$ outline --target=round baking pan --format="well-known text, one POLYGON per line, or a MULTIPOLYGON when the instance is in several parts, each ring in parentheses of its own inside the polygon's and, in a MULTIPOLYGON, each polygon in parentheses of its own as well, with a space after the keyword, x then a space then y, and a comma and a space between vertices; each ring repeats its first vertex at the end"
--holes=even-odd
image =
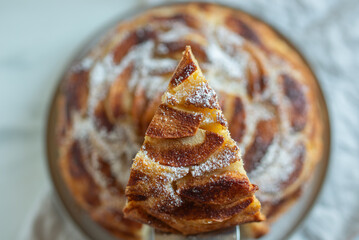
MULTIPOLYGON (((56 139, 57 111, 57 100, 59 93, 59 85, 55 91, 49 108, 46 135, 46 143, 47 164, 50 177, 52 181, 55 199, 60 211, 67 221, 71 221, 73 224, 85 238, 91 239, 112 240, 116 239, 99 225, 91 219, 89 215, 79 206, 76 203, 63 180, 58 167, 58 152, 56 139)), ((272 225, 270 233, 260 239, 271 240, 288 239, 291 234, 299 227, 309 213, 315 202, 319 194, 325 178, 329 163, 330 147, 330 125, 328 112, 325 100, 318 81, 316 79, 315 90, 320 111, 319 115, 322 119, 323 125, 323 134, 322 139, 324 148, 322 158, 313 173, 309 181, 305 184, 303 193, 299 200, 284 214, 272 225)), ((99 40, 102 36, 113 28, 119 22, 132 16, 137 15, 149 8, 141 8, 126 14, 126 16, 122 16, 101 29, 84 46, 75 56, 70 62, 69 66, 83 57, 99 40)), ((297 49, 280 33, 271 26, 270 27, 294 49, 296 49, 305 62, 309 65, 297 49)), ((59 84, 63 80, 64 75, 59 78, 59 84)), ((184 3, 173 3, 176 4, 186 4, 184 3)), ((239 11, 243 10, 235 9, 239 11)), ((67 67, 65 73, 68 69, 67 67)))

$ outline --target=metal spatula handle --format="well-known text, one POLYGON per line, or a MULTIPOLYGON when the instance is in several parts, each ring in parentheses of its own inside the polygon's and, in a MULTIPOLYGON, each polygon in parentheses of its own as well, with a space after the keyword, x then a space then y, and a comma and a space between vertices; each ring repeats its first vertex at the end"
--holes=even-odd
POLYGON ((151 231, 151 240, 240 240, 240 230, 239 226, 237 226, 224 230, 207 233, 201 234, 194 236, 185 236, 181 235, 164 233, 157 231, 156 232, 153 228, 151 231))

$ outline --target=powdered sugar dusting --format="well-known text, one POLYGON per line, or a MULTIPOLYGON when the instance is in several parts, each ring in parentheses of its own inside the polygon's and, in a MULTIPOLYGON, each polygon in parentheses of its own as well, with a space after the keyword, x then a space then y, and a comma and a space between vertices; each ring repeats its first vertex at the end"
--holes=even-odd
POLYGON ((186 167, 179 167, 165 166, 160 164, 153 159, 149 158, 148 154, 144 148, 142 148, 140 153, 139 151, 138 155, 138 159, 142 159, 137 161, 136 161, 132 164, 132 168, 134 169, 138 169, 143 172, 147 173, 151 176, 162 177, 171 182, 172 182, 181 178, 188 174, 190 168, 186 167))
POLYGON ((273 118, 274 116, 273 112, 264 104, 260 103, 244 102, 245 109, 246 113, 245 124, 246 122, 246 133, 247 133, 243 138, 239 146, 242 150, 243 153, 245 149, 249 144, 250 144, 253 138, 253 137, 256 133, 256 127, 258 122, 262 120, 268 120, 273 118))
MULTIPOLYGON (((91 154, 91 157, 93 166, 88 169, 96 168, 96 162, 99 156, 110 164, 112 173, 122 186, 126 186, 129 176, 129 169, 131 165, 131 160, 136 153, 141 148, 137 141, 137 137, 133 129, 132 125, 123 124, 115 129, 113 133, 105 136, 95 128, 93 121, 89 118, 83 119, 75 115, 73 130, 73 137, 82 141, 87 141, 83 146, 85 151, 91 154), (110 139, 115 139, 115 141, 110 139)), ((106 186, 106 180, 102 177, 100 172, 94 170, 92 173, 100 186, 106 186)))
POLYGON ((174 23, 168 23, 167 26, 171 28, 167 31, 159 35, 159 40, 162 42, 174 42, 178 41, 181 37, 194 33, 194 30, 187 26, 181 23, 177 22, 172 22, 174 23))
POLYGON ((196 86, 193 93, 187 98, 187 102, 188 102, 196 106, 200 106, 206 108, 219 108, 219 106, 216 94, 213 89, 212 89, 204 82, 203 81, 200 85, 196 86))
POLYGON ((295 166, 292 162, 299 156, 298 145, 298 140, 293 137, 289 137, 282 139, 276 137, 271 145, 268 150, 265 156, 262 158, 261 163, 254 171, 249 174, 250 179, 256 183, 261 190, 258 196, 261 200, 267 200, 281 197, 278 193, 281 189, 281 184, 286 181, 287 181, 291 173, 295 170, 295 166))
POLYGON ((84 69, 90 69, 94 63, 94 59, 90 57, 87 57, 81 61, 81 67, 84 69))
POLYGON ((179 85, 192 74, 195 70, 194 66, 190 65, 187 65, 183 72, 181 76, 176 77, 171 80, 174 84, 175 86, 179 85))
POLYGON ((240 79, 244 78, 246 73, 245 69, 248 62, 248 58, 246 53, 238 51, 237 47, 241 46, 243 43, 243 39, 239 36, 234 34, 225 27, 220 27, 216 29, 215 28, 213 36, 211 38, 208 49, 208 56, 211 62, 215 63, 213 67, 210 71, 219 76, 223 75, 228 78, 240 79), (236 52, 236 54, 232 53, 236 52))
POLYGON ((195 177, 200 176, 208 172, 214 171, 214 170, 223 168, 230 165, 232 163, 237 159, 241 159, 238 152, 233 152, 233 150, 229 148, 225 148, 218 154, 214 154, 214 156, 212 156, 206 161, 205 162, 195 166, 190 167, 190 173, 195 177))

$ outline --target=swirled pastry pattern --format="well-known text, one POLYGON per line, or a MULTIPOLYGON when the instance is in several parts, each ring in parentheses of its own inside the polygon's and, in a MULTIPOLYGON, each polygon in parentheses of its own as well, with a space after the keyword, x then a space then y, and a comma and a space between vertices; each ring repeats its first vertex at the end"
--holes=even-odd
MULTIPOLYGON (((267 221, 248 224, 247 229, 252 236, 260 236, 267 232, 270 224, 300 196, 301 189, 319 160, 322 149, 321 144, 322 128, 318 105, 315 94, 316 90, 315 80, 307 65, 293 48, 268 26, 240 11, 209 3, 186 3, 150 9, 131 19, 121 22, 113 29, 79 61, 72 66, 62 84, 58 105, 58 133, 60 170, 71 192, 78 203, 96 221, 112 233, 122 239, 141 239, 143 225, 124 218, 122 211, 126 201, 125 187, 129 178, 132 160, 142 144, 146 130, 161 102, 161 97, 165 90, 186 45, 190 45, 210 86, 218 93, 219 104, 228 123, 229 131, 241 150, 245 169, 251 182, 259 186, 256 197, 261 201, 263 214, 267 216, 267 221)), ((215 158, 204 161, 196 159, 182 169, 164 155, 160 159, 170 168, 176 168, 176 176, 180 177, 189 173, 193 176, 201 176, 216 169, 228 166, 234 158, 228 150, 215 158)), ((179 101, 195 109, 198 102, 214 112, 219 107, 212 98, 200 99, 202 87, 197 87, 189 98, 178 93, 166 94, 166 101, 173 104, 179 101)), ((220 129, 225 122, 220 115, 212 114, 196 118, 186 126, 186 131, 195 129, 198 120, 204 127, 216 118, 220 129)), ((180 194, 201 201, 202 195, 194 195, 184 189, 180 194)), ((159 132, 154 128, 151 135, 176 134, 169 129, 165 132, 159 132)), ((172 83, 175 87, 182 79, 178 75, 172 83)), ((137 181, 143 181, 146 177, 139 173, 137 181)), ((189 74, 193 69, 189 67, 183 71, 189 74)), ((214 136, 208 136, 203 136, 217 141, 214 136)), ((184 183, 184 188, 192 186, 184 183)))

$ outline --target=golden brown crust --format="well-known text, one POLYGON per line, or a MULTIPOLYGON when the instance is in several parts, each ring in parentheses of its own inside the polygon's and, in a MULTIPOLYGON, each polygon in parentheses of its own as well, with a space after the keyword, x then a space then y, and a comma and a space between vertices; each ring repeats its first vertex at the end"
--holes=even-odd
POLYGON ((231 125, 229 125, 229 129, 231 133, 232 138, 238 142, 239 142, 243 139, 242 138, 245 133, 246 124, 245 123, 246 114, 245 112, 243 103, 240 97, 234 97, 233 102, 231 102, 231 106, 233 107, 231 119, 231 125))
POLYGON ((118 44, 114 50, 114 54, 113 59, 114 63, 120 63, 124 56, 127 55, 133 46, 140 44, 150 39, 154 39, 156 35, 155 32, 149 29, 144 27, 145 28, 140 28, 130 32, 120 44, 118 44))
MULTIPOLYGON (((215 152, 216 152, 218 148, 222 146, 224 139, 222 136, 212 132, 205 132, 202 142, 194 145, 184 144, 179 141, 166 139, 167 140, 159 140, 149 141, 143 145, 143 150, 147 152, 148 156, 163 165, 177 167, 185 167, 202 163, 204 161, 215 152)), ((150 135, 146 135, 150 137, 150 135)))
POLYGON ((258 187, 249 183, 248 177, 241 175, 243 174, 229 172, 220 176, 214 175, 203 177, 197 177, 184 181, 178 181, 176 186, 178 194, 185 199, 189 199, 196 202, 210 203, 217 204, 228 204, 236 201, 240 198, 252 196, 258 189, 258 187))
POLYGON ((89 72, 85 70, 80 69, 80 70, 75 69, 73 72, 71 72, 65 81, 67 83, 63 85, 62 93, 65 95, 66 111, 66 119, 67 125, 70 125, 71 123, 72 114, 76 111, 80 112, 83 116, 86 112, 87 106, 87 101, 89 89, 88 87, 89 77, 89 72))
POLYGON ((187 79, 189 78, 189 76, 193 74, 197 69, 197 67, 193 60, 191 55, 187 52, 184 53, 189 56, 184 56, 184 59, 186 59, 186 61, 181 61, 177 68, 176 68, 175 72, 170 81, 170 87, 174 88, 175 87, 181 84, 187 79))
POLYGON ((111 119, 111 122, 114 123, 124 117, 130 109, 130 105, 129 101, 131 94, 128 90, 127 85, 133 71, 133 64, 129 64, 123 71, 116 79, 113 83, 109 90, 106 101, 106 107, 108 118, 111 119))
POLYGON ((236 16, 232 15, 230 15, 226 17, 225 22, 226 25, 235 32, 239 34, 239 35, 243 37, 250 42, 257 45, 261 46, 262 44, 260 38, 254 30, 244 21, 236 16))
POLYGON ((100 203, 98 196, 98 190, 99 190, 90 175, 88 171, 85 167, 84 162, 86 158, 78 141, 74 141, 69 144, 67 151, 63 157, 60 161, 61 166, 64 174, 65 179, 68 183, 72 183, 72 189, 75 194, 75 198, 83 204, 86 208, 90 209, 99 205, 100 203))
POLYGON ((282 75, 284 92, 285 94, 288 98, 291 104, 289 109, 290 113, 290 118, 291 124, 293 128, 295 131, 299 131, 303 129, 305 127, 307 115, 307 105, 305 97, 303 91, 297 82, 291 77, 287 75, 282 75))
POLYGON ((114 127, 114 125, 106 111, 106 104, 105 100, 100 100, 94 110, 94 121, 95 125, 98 130, 104 129, 108 132, 112 131, 114 127))
POLYGON ((146 135, 153 138, 179 138, 193 136, 195 135, 199 127, 200 122, 204 116, 200 113, 194 113, 177 110, 168 106, 164 105, 160 105, 154 117, 155 118, 150 124, 146 132, 146 135))
MULTIPOLYGON (((298 190, 311 175, 321 155, 322 122, 316 96, 317 88, 314 77, 307 65, 293 48, 267 25, 240 11, 208 3, 188 3, 151 9, 128 21, 123 21, 96 46, 89 53, 84 60, 70 69, 63 83, 58 101, 58 125, 60 169, 68 186, 77 202, 97 221, 112 233, 122 239, 140 239, 141 227, 127 228, 124 220, 114 221, 116 215, 105 210, 110 208, 120 212, 126 200, 120 190, 125 187, 132 158, 139 148, 146 130, 161 101, 161 96, 175 67, 170 64, 163 67, 164 60, 178 61, 185 45, 191 45, 194 53, 200 61, 202 70, 218 94, 221 106, 232 136, 242 146, 246 169, 251 168, 250 180, 259 185, 260 190, 256 194, 261 200, 264 214, 270 217, 263 223, 249 224, 246 228, 254 236, 262 235, 269 230, 269 224, 273 222, 300 197, 298 190), (231 75, 231 68, 225 68, 222 58, 216 62, 214 49, 231 56, 232 62, 238 57, 246 63, 242 71, 243 75, 231 75), (290 149, 288 156, 289 168, 294 171, 279 174, 276 170, 266 167, 265 159, 271 159, 280 165, 281 149, 290 149), (143 59, 150 53, 150 61, 158 65, 154 68, 137 64, 140 58, 131 58, 140 48, 143 59), (265 187, 266 175, 260 171, 262 167, 267 169, 266 173, 276 174, 281 177, 271 177, 271 183, 276 185, 275 194, 265 187), (260 121, 269 122, 274 121, 273 128, 269 127, 262 133, 255 130, 260 121), (109 58, 115 66, 120 66, 121 72, 106 65, 109 58), (97 80, 101 72, 105 74, 106 81, 97 80), (171 37, 172 29, 182 34, 171 37), (89 124, 91 129, 84 133, 82 129, 89 124), (291 136, 296 136, 299 141, 291 142, 291 136), (254 139, 261 139, 261 144, 254 144, 254 139), (253 113, 263 113, 263 115, 253 117, 253 113), (97 200, 91 194, 99 196, 97 200), (217 31, 212 31, 215 25, 217 31)), ((226 124, 222 115, 214 116, 218 121, 218 125, 209 127, 202 122, 201 128, 211 131, 221 130, 226 124)), ((181 110, 177 105, 189 107, 194 110, 199 108, 184 99, 177 103, 173 102, 173 108, 181 110)), ((209 167, 202 163, 191 167, 193 172, 202 172, 209 167)), ((218 164, 232 165, 236 158, 221 158, 218 164)), ((164 229, 169 229, 168 224, 161 221, 164 229)), ((207 104, 214 109, 218 109, 212 103, 207 104)), ((236 61, 237 66, 243 66, 236 61)))
POLYGON ((277 122, 274 118, 269 120, 265 120, 259 121, 256 127, 256 132, 252 142, 247 149, 243 159, 245 166, 245 171, 250 172, 256 168, 260 163, 260 162, 265 155, 275 136, 278 130, 277 122))

